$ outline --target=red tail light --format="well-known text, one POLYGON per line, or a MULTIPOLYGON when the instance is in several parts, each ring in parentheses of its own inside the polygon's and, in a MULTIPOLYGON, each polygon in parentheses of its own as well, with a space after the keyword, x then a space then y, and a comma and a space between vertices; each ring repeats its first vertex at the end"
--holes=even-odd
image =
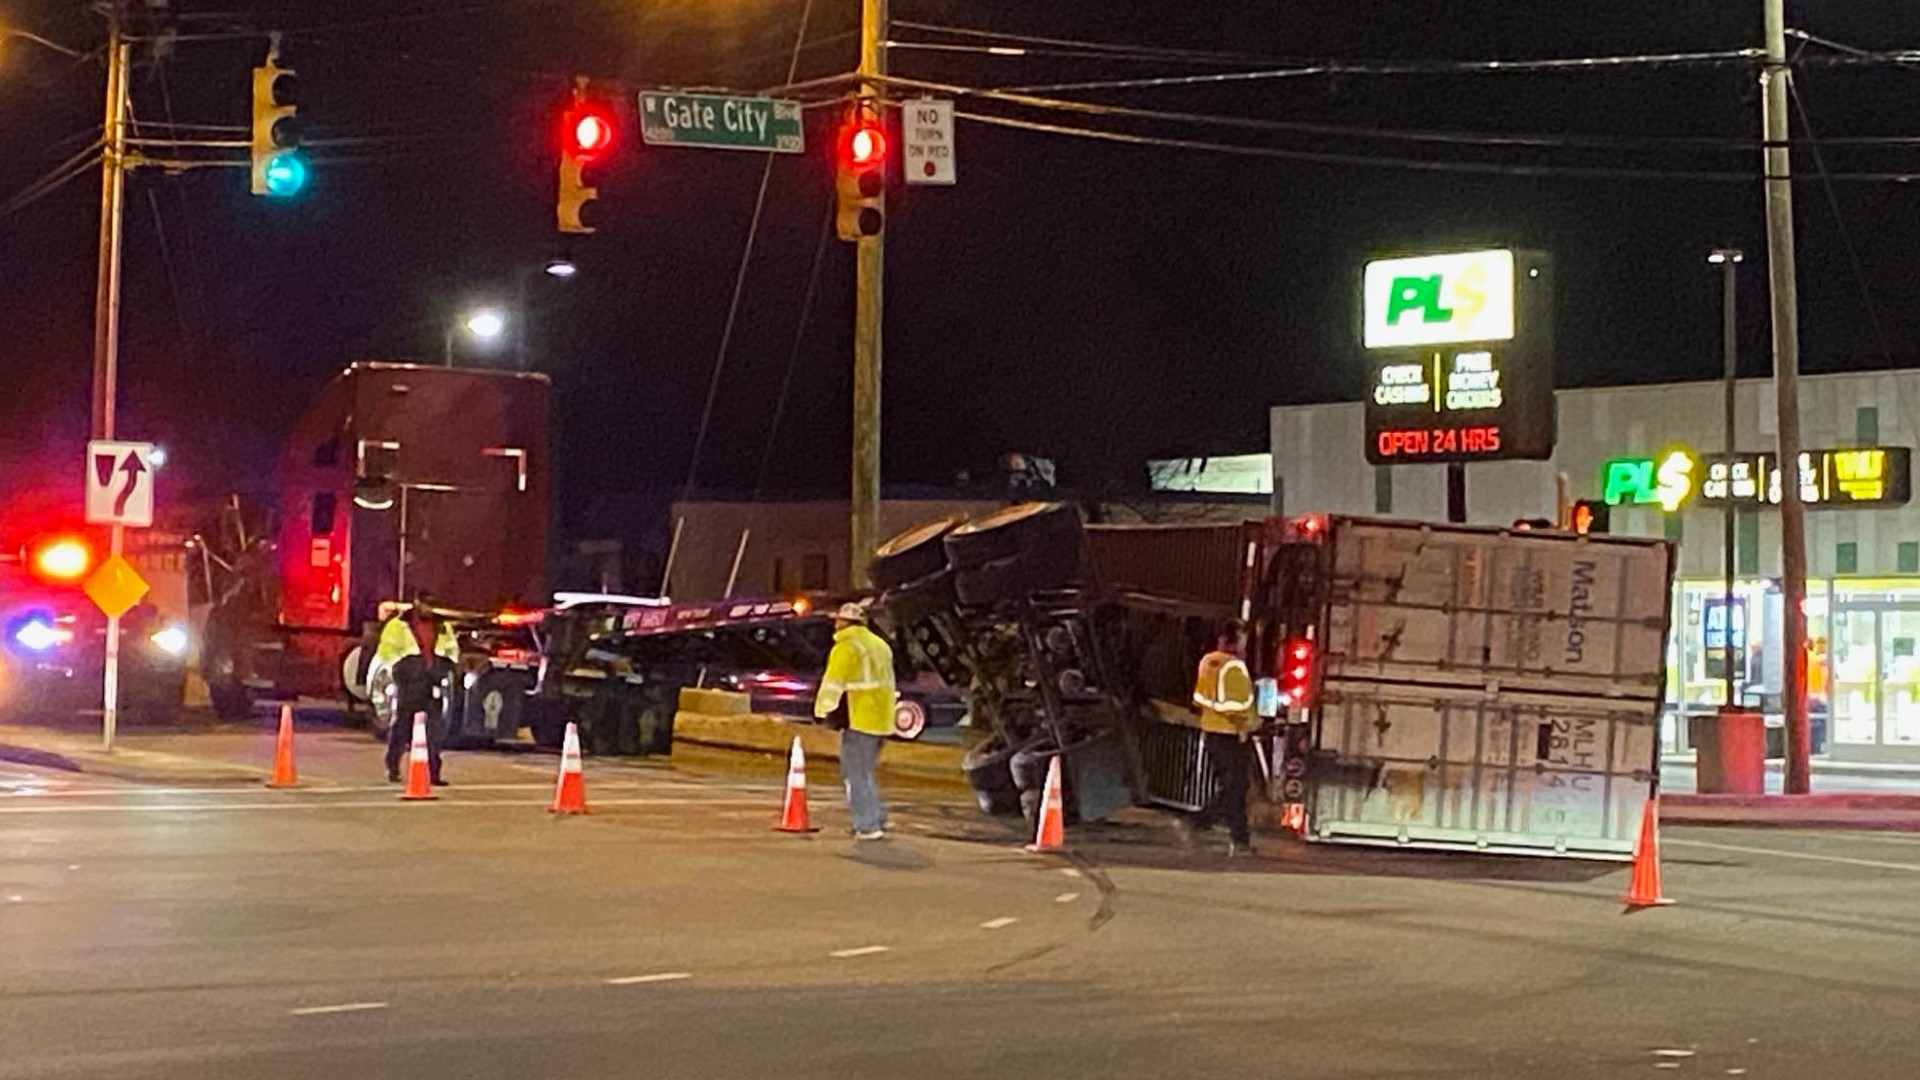
POLYGON ((1310 698, 1315 657, 1312 640, 1302 637, 1287 639, 1283 647, 1280 668, 1280 688, 1283 705, 1296 708, 1307 705, 1310 698))

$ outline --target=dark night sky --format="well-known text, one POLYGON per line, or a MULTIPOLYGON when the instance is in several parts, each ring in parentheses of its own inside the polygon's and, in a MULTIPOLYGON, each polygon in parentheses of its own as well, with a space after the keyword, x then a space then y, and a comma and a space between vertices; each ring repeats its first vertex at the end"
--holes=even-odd
MULTIPOLYGON (((1763 252, 1756 150, 1725 148, 1519 153, 1138 123, 1108 126, 1156 135, 1413 157, 1745 172, 1744 182, 1467 176, 1291 162, 1099 143, 961 122, 958 188, 894 190, 889 222, 885 448, 889 481, 940 481, 1015 448, 1050 455, 1082 486, 1134 478, 1145 456, 1264 449, 1266 406, 1357 395, 1356 272, 1369 253, 1484 241, 1548 249, 1559 261, 1557 378, 1566 385, 1709 377, 1718 367, 1717 281, 1701 259, 1722 242, 1763 252)), ((567 72, 585 72, 623 86, 781 83, 803 0, 281 0, 173 0, 182 32, 288 28, 283 60, 300 71, 309 138, 374 140, 319 148, 308 194, 287 204, 248 197, 238 170, 135 175, 128 202, 123 431, 163 440, 201 487, 260 488, 284 425, 325 378, 350 358, 436 357, 445 320, 469 299, 508 296, 514 269, 555 255, 549 125, 567 72)), ((537 366, 554 376, 563 434, 561 489, 572 532, 614 529, 609 503, 649 504, 681 485, 761 170, 757 155, 645 147, 630 127, 602 189, 603 230, 572 245, 584 272, 571 284, 534 283, 537 366)), ((1414 4, 1399 0, 1145 2, 894 0, 894 18, 1015 33, 1298 58, 1482 59, 1735 48, 1758 43, 1760 2, 1677 5, 1668 0, 1414 4)), ((1753 139, 1757 93, 1744 66, 1566 74, 1308 78, 1238 88, 1109 92, 1099 100, 1156 108, 1395 128, 1753 139)), ((85 427, 97 186, 92 175, 0 223, 0 362, 12 389, 0 403, 0 457, 11 485, 68 480, 85 427)), ((1916 362, 1920 296, 1911 254, 1920 235, 1920 191, 1890 183, 1838 183, 1835 193, 1888 344, 1881 348, 1823 185, 1799 185, 1806 368, 1817 370, 1916 362)), ((806 156, 778 160, 700 481, 703 487, 754 489, 831 187, 817 111, 806 156)), ((852 248, 833 240, 764 486, 771 492, 838 490, 847 460, 852 248)), ((0 48, 0 199, 70 155, 99 113, 99 71, 13 41, 0 48)), ((139 118, 243 124, 248 76, 263 40, 188 41, 139 71, 133 99, 139 118)), ((1799 84, 1819 135, 1915 135, 1920 70, 1810 67, 1799 84)), ((894 73, 985 87, 1204 70, 1173 65, 896 51, 894 73)), ((1920 8, 1857 0, 1791 4, 1791 24, 1870 50, 1920 45, 1920 8)), ((816 0, 802 78, 850 69, 855 0, 816 0)), ((91 48, 102 35, 77 0, 0 0, 0 20, 91 48)), ((1763 273, 1756 259, 1745 274, 1743 371, 1767 371, 1763 273)), ((1828 149, 1837 172, 1920 168, 1920 148, 1828 149)), ((1062 115, 980 106, 1030 120, 1082 123, 1062 115)))

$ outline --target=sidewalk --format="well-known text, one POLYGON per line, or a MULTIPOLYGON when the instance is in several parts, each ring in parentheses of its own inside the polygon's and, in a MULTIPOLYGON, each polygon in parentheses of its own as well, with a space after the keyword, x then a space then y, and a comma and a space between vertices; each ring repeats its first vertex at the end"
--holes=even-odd
POLYGON ((203 755, 179 753, 161 747, 185 734, 198 739, 221 732, 237 734, 249 729, 228 727, 170 728, 161 732, 136 729, 119 732, 112 752, 103 749, 96 719, 91 730, 14 724, 0 725, 0 761, 142 783, 182 785, 259 784, 270 770, 203 755))

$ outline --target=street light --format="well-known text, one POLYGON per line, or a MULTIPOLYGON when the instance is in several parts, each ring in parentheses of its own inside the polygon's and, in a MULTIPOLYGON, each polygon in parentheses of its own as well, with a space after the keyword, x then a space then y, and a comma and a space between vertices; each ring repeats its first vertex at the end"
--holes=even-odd
MULTIPOLYGON (((1736 450, 1735 435, 1737 332, 1737 296, 1736 267, 1744 261, 1744 252, 1734 248, 1719 248, 1708 254, 1707 263, 1721 268, 1723 276, 1722 312, 1724 385, 1723 390, 1723 481, 1726 485, 1722 503, 1723 549, 1723 671, 1727 707, 1737 706, 1733 638, 1735 559, 1735 507, 1732 488, 1733 460, 1736 450)), ((1751 622, 1751 618, 1743 618, 1743 626, 1751 622)))
POLYGON ((476 340, 485 342, 497 339, 504 333, 507 325, 506 316, 496 308, 480 308, 469 313, 455 324, 448 326, 444 341, 444 362, 447 367, 453 366, 454 354, 454 343, 456 331, 463 329, 476 340))

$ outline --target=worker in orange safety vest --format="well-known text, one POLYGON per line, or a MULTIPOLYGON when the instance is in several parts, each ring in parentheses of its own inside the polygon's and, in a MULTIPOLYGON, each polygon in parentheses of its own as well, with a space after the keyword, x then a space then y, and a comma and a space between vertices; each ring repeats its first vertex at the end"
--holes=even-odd
POLYGON ((1199 663, 1193 695, 1194 704, 1198 707, 1206 758, 1213 762, 1218 785, 1208 802, 1189 824, 1190 828, 1203 829, 1223 818, 1229 831, 1228 858, 1246 854, 1251 850, 1246 804, 1250 758, 1249 738, 1260 723, 1255 704, 1255 687, 1244 658, 1244 627, 1236 621, 1221 626, 1215 649, 1207 653, 1199 663))

